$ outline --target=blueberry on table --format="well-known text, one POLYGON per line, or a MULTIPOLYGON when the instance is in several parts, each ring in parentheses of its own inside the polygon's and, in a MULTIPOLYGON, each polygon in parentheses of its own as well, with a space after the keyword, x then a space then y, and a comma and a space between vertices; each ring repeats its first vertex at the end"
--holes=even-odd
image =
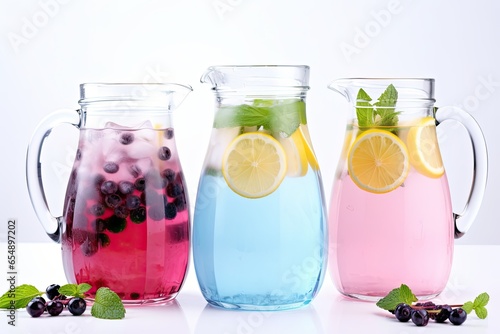
POLYGON ((68 309, 73 315, 78 316, 84 313, 86 309, 86 303, 84 299, 78 297, 74 297, 73 299, 72 297, 68 303, 68 309))
POLYGON ((402 303, 395 308, 395 312, 394 313, 396 318, 401 322, 408 322, 411 318, 412 308, 408 304, 402 303))
POLYGON ((46 289, 46 294, 49 299, 52 300, 57 296, 59 295, 59 291, 58 290, 60 287, 60 285, 54 284, 50 284, 46 289))
POLYGON ((442 307, 441 305, 440 311, 441 312, 437 313, 434 320, 439 323, 442 323, 446 321, 449 317, 452 311, 452 308, 448 305, 443 305, 442 307))
POLYGON ((63 311, 64 307, 64 306, 61 301, 57 300, 50 300, 46 305, 47 312, 52 316, 56 316, 60 314, 63 311))
POLYGON ((455 308, 457 309, 453 309, 450 314, 449 317, 450 322, 455 325, 460 325, 466 320, 467 316, 467 315, 466 311, 461 308, 455 308))
POLYGON ((413 323, 417 326, 425 326, 427 325, 429 320, 429 316, 428 312, 424 309, 420 309, 416 310, 413 310, 411 314, 411 318, 413 323))
POLYGON ((26 307, 27 312, 30 316, 34 317, 38 317, 42 315, 45 311, 45 304, 38 300, 31 300, 26 307))

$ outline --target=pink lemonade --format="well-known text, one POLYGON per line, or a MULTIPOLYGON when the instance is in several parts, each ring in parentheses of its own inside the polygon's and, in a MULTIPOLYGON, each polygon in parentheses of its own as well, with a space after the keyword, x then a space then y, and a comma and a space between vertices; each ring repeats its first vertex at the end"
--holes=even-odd
MULTIPOLYGON (((452 210, 446 174, 436 178, 425 176, 412 167, 402 185, 387 193, 373 193, 360 189, 352 180, 347 170, 345 158, 340 163, 332 195, 329 216, 331 241, 329 263, 332 277, 338 290, 343 294, 360 299, 376 300, 402 284, 407 284, 419 298, 432 298, 443 290, 447 282, 451 268, 454 238, 452 210)), ((404 142, 407 130, 403 129, 399 135, 404 142)), ((347 143, 344 153, 348 151, 350 138, 347 143)))
POLYGON ((65 230, 62 239, 63 260, 67 278, 72 283, 88 283, 93 286, 89 292, 91 297, 99 287, 106 286, 113 290, 127 303, 136 304, 167 301, 175 297, 185 278, 189 255, 189 208, 184 179, 176 149, 173 129, 143 129, 139 130, 108 128, 98 130, 82 129, 74 166, 69 181, 64 207, 65 230))

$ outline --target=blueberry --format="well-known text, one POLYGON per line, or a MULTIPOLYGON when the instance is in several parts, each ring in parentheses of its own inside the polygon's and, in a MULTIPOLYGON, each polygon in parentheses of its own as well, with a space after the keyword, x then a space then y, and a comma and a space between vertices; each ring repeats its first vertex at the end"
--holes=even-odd
POLYGON ((174 219, 177 215, 177 209, 175 204, 173 203, 167 203, 165 206, 165 211, 164 209, 165 215, 165 219, 170 220, 174 219))
POLYGON ((61 301, 57 300, 52 300, 48 302, 46 306, 47 312, 52 316, 56 316, 60 314, 63 311, 64 307, 61 301))
POLYGON ((119 206, 121 204, 122 200, 119 195, 115 194, 109 194, 111 195, 107 195, 104 200, 106 204, 109 208, 115 208, 119 206))
POLYGON ((164 134, 165 138, 169 139, 173 138, 174 134, 174 129, 172 128, 167 128, 166 130, 165 128, 164 134))
POLYGON ((132 300, 136 300, 140 298, 140 294, 136 292, 132 292, 130 295, 130 297, 132 300))
POLYGON ((166 191, 168 196, 172 198, 178 197, 180 195, 184 192, 183 186, 179 183, 169 183, 167 186, 166 191))
POLYGON ((176 207, 178 212, 182 211, 186 209, 186 204, 187 204, 184 196, 179 196, 175 198, 173 202, 176 207))
POLYGON ((117 163, 113 162, 106 162, 103 167, 103 169, 106 173, 110 173, 111 174, 116 173, 119 169, 119 167, 117 163))
POLYGON ((413 310, 411 314, 411 319, 413 323, 417 326, 425 326, 427 325, 429 320, 429 316, 428 312, 424 309, 421 309, 417 310, 413 310))
POLYGON ((170 159, 171 157, 171 151, 168 147, 164 146, 159 149, 158 154, 159 159, 165 161, 170 159))
POLYGON ((126 195, 132 193, 134 189, 134 184, 128 181, 122 181, 118 183, 118 190, 124 195, 126 195))
POLYGON ((171 182, 175 179, 176 173, 172 169, 166 168, 168 169, 163 170, 161 174, 163 178, 167 179, 170 183, 171 182))
POLYGON ((124 230, 126 226, 126 220, 123 218, 117 217, 115 214, 107 219, 107 223, 106 226, 107 230, 113 233, 118 233, 124 230))
POLYGON ((401 322, 408 322, 411 318, 412 308, 408 304, 402 303, 395 308, 395 312, 394 313, 396 318, 401 322))
POLYGON ((107 195, 111 194, 116 193, 118 189, 118 185, 113 181, 104 181, 101 185, 100 189, 103 194, 107 195))
POLYGON ((130 165, 128 168, 129 173, 135 178, 137 178, 142 172, 140 168, 136 165, 130 165))
POLYGON ((135 182, 134 181, 134 186, 137 190, 142 191, 144 191, 146 186, 146 183, 145 178, 141 177, 142 178, 137 178, 135 182))
POLYGON ((110 239, 108 235, 104 233, 99 233, 97 237, 99 245, 102 247, 106 247, 109 246, 110 242, 110 239))
POLYGON ((125 205, 119 205, 114 209, 114 213, 116 217, 122 218, 124 219, 128 217, 129 213, 129 211, 125 205))
POLYGON ((34 317, 38 317, 42 315, 44 313, 45 309, 45 304, 38 300, 31 300, 26 307, 27 312, 30 316, 34 317))
POLYGON ((460 325, 466 320, 467 316, 467 315, 466 311, 461 308, 455 308, 457 309, 453 309, 450 314, 449 317, 450 322, 455 325, 460 325))
POLYGON ((93 255, 98 251, 98 247, 97 240, 95 235, 89 235, 86 239, 81 245, 80 248, 83 254, 83 255, 88 257, 93 255))
POLYGON ((81 151, 79 147, 76 152, 75 158, 77 161, 81 159, 81 151))
POLYGON ((57 296, 59 295, 59 291, 58 290, 60 287, 60 285, 54 284, 50 284, 46 289, 46 291, 45 291, 48 298, 48 299, 52 300, 57 296))
POLYGON ((103 215, 105 211, 105 207, 101 204, 99 203, 95 203, 97 204, 92 205, 89 210, 91 214, 98 217, 103 215))
POLYGON ((84 299, 78 297, 74 297, 69 300, 68 305, 68 309, 73 315, 78 316, 84 313, 86 309, 86 303, 84 299))
POLYGON ((128 195, 125 200, 127 209, 131 210, 136 209, 140 206, 141 202, 140 198, 138 196, 134 195, 128 195))
POLYGON ((125 132, 123 133, 122 133, 119 140, 121 144, 126 145, 131 144, 134 140, 134 134, 130 132, 125 132))
POLYGON ((144 222, 146 219, 146 208, 143 206, 141 206, 136 209, 132 210, 130 213, 130 218, 132 222, 138 224, 144 222))
POLYGON ((452 309, 449 305, 444 305, 440 307, 440 312, 435 315, 435 319, 434 320, 439 323, 442 323, 446 321, 449 317, 451 313, 452 309))
POLYGON ((106 228, 105 224, 106 224, 105 220, 101 219, 102 218, 98 218, 91 222, 92 230, 96 232, 96 233, 100 233, 103 232, 106 228))

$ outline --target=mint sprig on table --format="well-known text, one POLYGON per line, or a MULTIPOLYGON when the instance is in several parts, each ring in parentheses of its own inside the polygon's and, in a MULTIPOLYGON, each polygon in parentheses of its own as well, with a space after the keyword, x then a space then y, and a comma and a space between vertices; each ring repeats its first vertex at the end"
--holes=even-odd
POLYGON ((471 314, 473 310, 479 319, 485 319, 488 314, 486 307, 490 298, 488 294, 484 292, 479 295, 472 301, 468 301, 463 304, 447 305, 449 304, 437 305, 431 301, 425 302, 420 302, 407 285, 403 284, 399 287, 392 290, 383 298, 376 303, 377 306, 394 314, 399 321, 406 322, 410 319, 418 326, 423 326, 427 325, 429 319, 433 319, 437 322, 444 322, 449 319, 454 325, 460 325, 466 320, 467 314, 471 314))
POLYGON ((251 105, 246 104, 226 106, 220 106, 216 113, 213 128, 240 127, 252 127, 263 128, 274 134, 282 132, 288 137, 302 124, 306 124, 305 101, 295 99, 279 100, 255 99, 251 105))
MULTIPOLYGON (((375 127, 394 127, 399 123, 398 115, 400 112, 395 112, 395 107, 398 97, 398 93, 394 86, 390 84, 374 104, 371 103, 372 99, 361 87, 358 92, 356 106, 356 113, 359 128, 363 131, 375 127)), ((388 128, 389 131, 395 132, 398 130, 394 128, 388 128)))
MULTIPOLYGON (((108 288, 102 286, 96 292, 91 310, 91 315, 97 318, 104 319, 120 319, 124 318, 126 312, 123 303, 117 294, 108 288)), ((16 287, 12 290, 9 290, 0 297, 0 309, 16 309, 25 308, 35 297, 39 297, 47 293, 44 291, 40 291, 33 285, 24 284, 16 287)), ((60 295, 64 295, 65 297, 84 298, 86 292, 91 289, 91 285, 86 283, 80 284, 68 284, 61 286, 58 290, 60 295)))

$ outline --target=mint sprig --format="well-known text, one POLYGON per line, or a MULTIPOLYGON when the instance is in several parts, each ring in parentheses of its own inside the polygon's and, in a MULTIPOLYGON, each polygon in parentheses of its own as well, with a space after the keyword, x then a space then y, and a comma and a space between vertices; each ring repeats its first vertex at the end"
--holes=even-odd
MULTIPOLYGON (((385 310, 394 311, 398 305, 402 303, 411 305, 418 300, 411 290, 407 285, 403 284, 399 287, 392 290, 384 297, 376 303, 377 306, 385 310)), ((490 298, 486 292, 483 292, 474 299, 474 301, 468 301, 460 305, 448 305, 455 307, 460 307, 470 315, 473 310, 479 319, 485 319, 488 314, 486 307, 490 298)))
POLYGON ((401 286, 390 291, 388 295, 381 299, 376 303, 377 306, 385 310, 389 310, 390 311, 395 309, 398 304, 403 303, 410 305, 414 302, 419 301, 408 286, 402 283, 401 286))
MULTIPOLYGON (((393 127, 397 125, 399 120, 398 115, 401 112, 396 112, 395 109, 398 97, 398 93, 395 87, 391 84, 390 84, 375 103, 371 103, 372 99, 364 89, 359 89, 357 97, 356 108, 356 113, 359 128, 363 131, 375 127, 393 127)), ((389 131, 395 132, 398 130, 394 128, 388 128, 389 131)))
MULTIPOLYGON (((122 319, 125 315, 125 309, 121 300, 117 294, 108 288, 101 286, 96 293, 94 303, 91 310, 91 315, 97 318, 104 319, 122 319)), ((24 284, 16 287, 12 290, 9 290, 0 297, 0 309, 16 309, 25 308, 33 298, 45 294, 45 291, 40 291, 33 285, 24 284)), ((92 288, 90 284, 84 283, 79 284, 65 284, 58 289, 59 293, 67 297, 75 297, 84 298, 86 292, 92 288)))
POLYGON ((26 307, 29 302, 35 297, 43 295, 46 292, 40 291, 32 285, 24 284, 14 288, 13 290, 9 290, 0 297, 0 309, 10 309, 14 308, 17 309, 26 307))
POLYGON ((469 314, 473 311, 476 313, 477 317, 481 319, 485 319, 487 317, 488 313, 486 307, 485 307, 488 303, 490 298, 488 294, 484 292, 477 296, 473 302, 469 301, 463 304, 462 308, 469 314))
POLYGON ((91 309, 91 315, 97 318, 104 319, 120 319, 124 318, 126 312, 122 302, 118 295, 107 287, 102 287, 97 290, 95 297, 94 303, 91 309))
POLYGON ((306 110, 304 101, 300 100, 279 100, 255 99, 252 105, 244 104, 232 106, 221 106, 217 111, 214 122, 214 128, 236 127, 252 127, 263 128, 274 134, 283 133, 288 137, 302 124, 306 124, 306 110))

